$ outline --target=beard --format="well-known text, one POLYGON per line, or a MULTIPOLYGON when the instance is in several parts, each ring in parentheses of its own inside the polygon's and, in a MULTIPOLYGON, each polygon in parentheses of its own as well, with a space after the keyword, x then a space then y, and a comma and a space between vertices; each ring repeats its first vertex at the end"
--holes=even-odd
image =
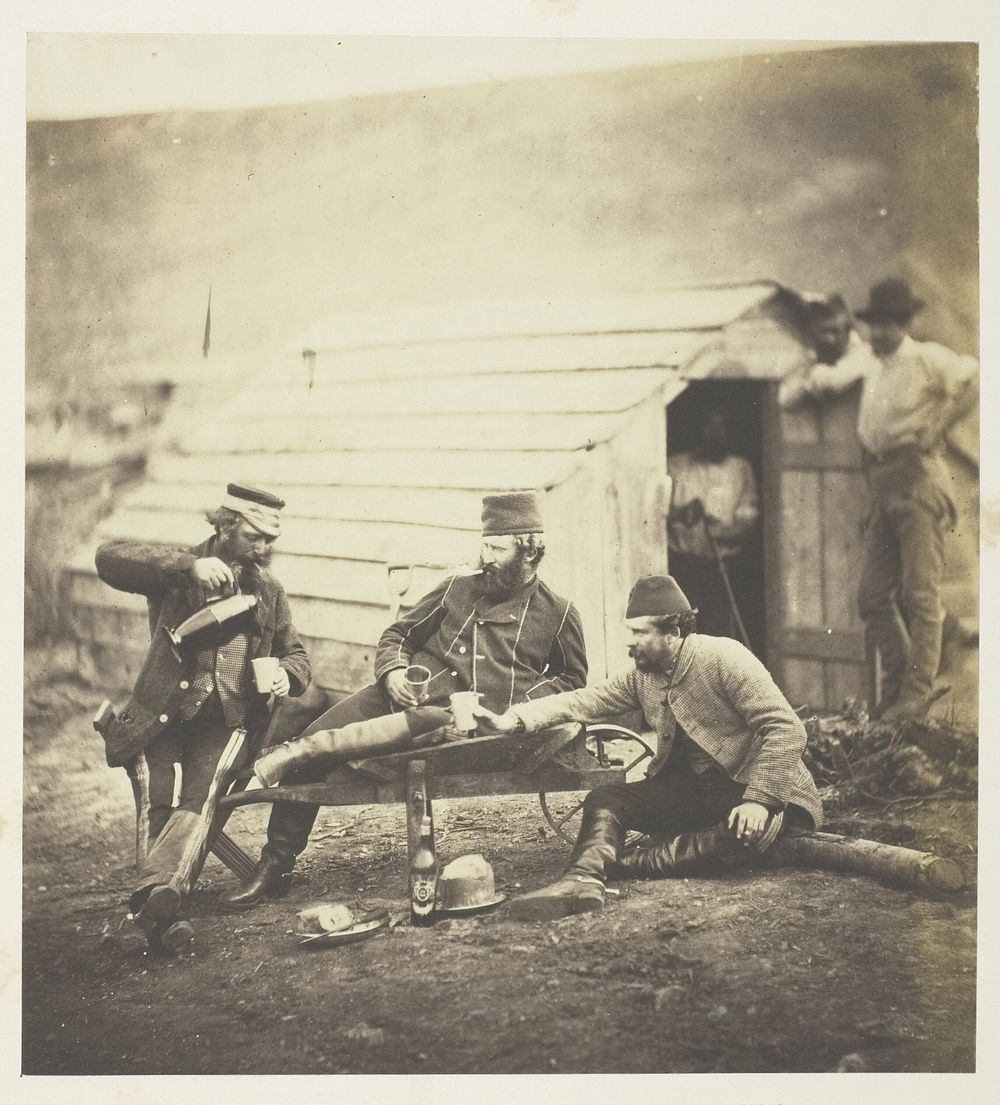
POLYGON ((228 539, 221 537, 218 543, 215 554, 231 566, 238 580, 239 590, 245 593, 256 593, 259 589, 262 573, 270 566, 273 556, 273 547, 269 546, 257 553, 249 552, 237 555, 228 539))
POLYGON ((663 673, 669 670, 674 655, 666 648, 656 647, 651 653, 645 649, 633 646, 627 651, 637 671, 645 673, 663 673))
POLYGON ((642 650, 629 649, 629 655, 633 662, 636 669, 641 672, 649 673, 657 670, 657 667, 642 650))
POLYGON ((232 566, 237 579, 238 590, 246 594, 256 594, 259 590, 263 571, 266 565, 255 558, 251 558, 247 561, 238 562, 232 566))
POLYGON ((525 582, 524 553, 521 549, 517 558, 506 566, 486 565, 480 559, 479 566, 483 572, 480 578, 480 585, 483 593, 491 597, 501 597, 510 594, 525 582))
POLYGON ((845 347, 838 344, 822 343, 818 343, 816 347, 817 360, 821 363, 827 365, 835 365, 845 352, 845 347))

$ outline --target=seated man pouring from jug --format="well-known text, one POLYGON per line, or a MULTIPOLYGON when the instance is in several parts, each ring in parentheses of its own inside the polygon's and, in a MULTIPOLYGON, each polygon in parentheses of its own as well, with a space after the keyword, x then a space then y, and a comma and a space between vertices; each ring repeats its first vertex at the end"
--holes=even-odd
MULTIPOLYGON (((581 622, 576 608, 538 578, 538 567, 544 554, 543 523, 535 492, 508 492, 484 496, 482 516, 482 540, 479 571, 449 576, 383 632, 377 647, 374 666, 375 682, 343 700, 314 721, 297 740, 278 746, 257 760, 254 771, 264 785, 321 781, 337 763, 412 746, 453 720, 445 708, 455 692, 477 692, 488 709, 499 710, 586 685, 587 663, 581 622), (406 672, 417 665, 429 672, 423 703, 406 672)), ((268 826, 268 839, 253 875, 245 886, 224 900, 231 908, 242 908, 287 893, 296 857, 305 849, 319 807, 302 803, 275 802, 268 826)))
POLYGON ((659 750, 643 781, 598 787, 587 796, 577 842, 561 880, 512 901, 511 913, 521 920, 546 920, 601 909, 608 878, 680 877, 742 863, 768 849, 789 822, 811 829, 819 826, 823 814, 815 785, 801 757, 807 740, 804 727, 760 661, 736 640, 695 633, 696 612, 671 576, 640 577, 631 592, 625 614, 634 668, 591 687, 513 706, 498 717, 480 707, 483 729, 498 732, 534 732, 565 721, 604 721, 641 709, 647 723, 659 736, 659 750), (654 835, 661 842, 622 852, 628 830, 654 835))

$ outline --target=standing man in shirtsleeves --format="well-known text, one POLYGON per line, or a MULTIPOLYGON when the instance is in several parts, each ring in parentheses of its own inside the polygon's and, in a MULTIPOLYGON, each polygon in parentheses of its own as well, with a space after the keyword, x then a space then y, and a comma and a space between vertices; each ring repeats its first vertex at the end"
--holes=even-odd
POLYGON ((177 916, 205 861, 217 794, 247 757, 246 733, 267 725, 267 694, 257 694, 251 675, 251 659, 276 656, 280 663, 269 692, 279 697, 302 694, 310 682, 310 662, 294 627, 284 589, 267 569, 280 527, 279 513, 285 501, 261 489, 231 482, 221 506, 207 516, 216 534, 193 549, 115 540, 100 546, 95 557, 99 577, 114 588, 147 596, 151 634, 149 649, 128 706, 103 729, 108 764, 125 767, 148 780, 150 850, 129 901, 129 911, 154 950, 177 952, 194 937, 190 923, 177 916), (208 599, 224 597, 238 590, 257 600, 244 618, 234 619, 211 644, 195 650, 174 649, 168 634, 208 599), (173 807, 175 762, 181 764, 182 784, 178 807, 173 807))
MULTIPOLYGON (((330 757, 339 743, 352 746, 351 758, 362 758, 410 736, 418 739, 417 726, 439 724, 452 692, 479 691, 485 704, 495 711, 585 685, 587 664, 581 620, 574 604, 554 593, 537 575, 544 554, 543 523, 535 492, 507 492, 483 497, 480 575, 455 575, 444 580, 382 634, 375 654, 375 682, 340 702, 313 722, 297 740, 278 746, 254 765, 259 778, 291 784, 321 780, 330 770, 330 757), (426 701, 420 706, 404 676, 409 665, 422 665, 432 672, 426 701)), ((252 906, 263 898, 285 896, 296 859, 305 848, 319 808, 301 803, 275 802, 269 822, 268 839, 254 874, 244 887, 224 899, 233 909, 252 906)))
POLYGON ((874 506, 866 528, 864 559, 858 593, 859 610, 879 652, 884 677, 882 698, 873 713, 890 723, 925 713, 940 662, 946 612, 941 598, 945 535, 957 520, 943 455, 946 433, 978 402, 978 362, 972 356, 961 356, 937 343, 915 341, 908 333, 914 315, 925 305, 902 279, 886 279, 870 289, 869 304, 856 315, 869 326, 871 355, 842 362, 812 383, 808 377, 778 395, 785 406, 794 406, 804 398, 843 391, 859 380, 863 381, 857 429, 874 506))

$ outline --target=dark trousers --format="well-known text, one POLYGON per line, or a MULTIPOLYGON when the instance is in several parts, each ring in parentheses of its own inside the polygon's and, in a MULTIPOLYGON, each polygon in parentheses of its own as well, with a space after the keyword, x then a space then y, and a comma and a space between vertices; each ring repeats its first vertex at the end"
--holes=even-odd
POLYGON ((625 831, 638 831, 654 837, 667 838, 714 825, 726 818, 731 810, 742 801, 745 788, 719 769, 711 768, 699 775, 690 770, 686 755, 672 755, 655 776, 633 783, 607 785, 594 789, 584 802, 585 818, 588 811, 606 810, 616 817, 625 831))
POLYGON ((149 791, 149 834, 151 846, 135 887, 135 892, 157 885, 171 885, 183 896, 188 893, 199 875, 206 857, 217 797, 246 760, 246 737, 234 737, 234 728, 226 723, 218 696, 213 693, 191 721, 179 721, 168 727, 145 751, 149 791), (173 807, 175 762, 181 765, 181 786, 178 805, 173 807))
MULTIPOLYGON (((274 802, 268 825, 268 841, 264 852, 289 864, 305 849, 319 810, 318 805, 300 803, 274 802)), ((337 729, 353 723, 370 720, 395 712, 399 712, 380 685, 373 684, 346 698, 328 710, 310 724, 301 735, 306 736, 322 730, 337 729)), ((319 757, 282 780, 282 785, 297 785, 321 781, 328 777, 331 764, 319 757)))

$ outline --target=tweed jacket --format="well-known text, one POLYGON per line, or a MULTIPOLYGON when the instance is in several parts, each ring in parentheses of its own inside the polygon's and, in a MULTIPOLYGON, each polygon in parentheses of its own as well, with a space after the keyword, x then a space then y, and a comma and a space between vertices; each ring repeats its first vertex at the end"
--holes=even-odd
POLYGON ((737 782, 745 786, 744 799, 775 807, 793 805, 805 813, 814 829, 822 823, 822 806, 814 783, 801 758, 807 740, 805 729, 763 665, 747 648, 732 639, 691 633, 683 642, 672 679, 660 673, 643 673, 634 668, 591 687, 513 708, 531 733, 565 721, 594 721, 611 719, 640 708, 648 724, 659 736, 659 750, 648 771, 651 775, 664 764, 670 752, 677 724, 737 782))
MULTIPOLYGON (((104 733, 109 766, 122 766, 149 745, 174 719, 193 677, 197 654, 175 656, 164 629, 174 628, 201 605, 201 598, 188 573, 197 558, 214 555, 215 537, 192 549, 143 544, 119 539, 100 546, 95 557, 99 578, 116 589, 146 596, 151 637, 149 647, 129 702, 104 733)), ((253 624, 249 631, 249 657, 277 656, 288 675, 291 696, 302 695, 311 679, 309 659, 292 623, 288 601, 281 584, 266 571, 261 571, 253 624)), ((266 721, 266 696, 253 693, 247 707, 247 729, 258 727, 266 721)))
POLYGON ((446 705, 451 692, 473 690, 483 693, 482 705, 497 713, 517 703, 585 686, 588 669, 581 621, 575 607, 536 578, 500 602, 482 592, 479 578, 454 576, 443 581, 381 635, 375 657, 375 680, 381 680, 389 671, 418 663, 432 672, 427 704, 446 705))

